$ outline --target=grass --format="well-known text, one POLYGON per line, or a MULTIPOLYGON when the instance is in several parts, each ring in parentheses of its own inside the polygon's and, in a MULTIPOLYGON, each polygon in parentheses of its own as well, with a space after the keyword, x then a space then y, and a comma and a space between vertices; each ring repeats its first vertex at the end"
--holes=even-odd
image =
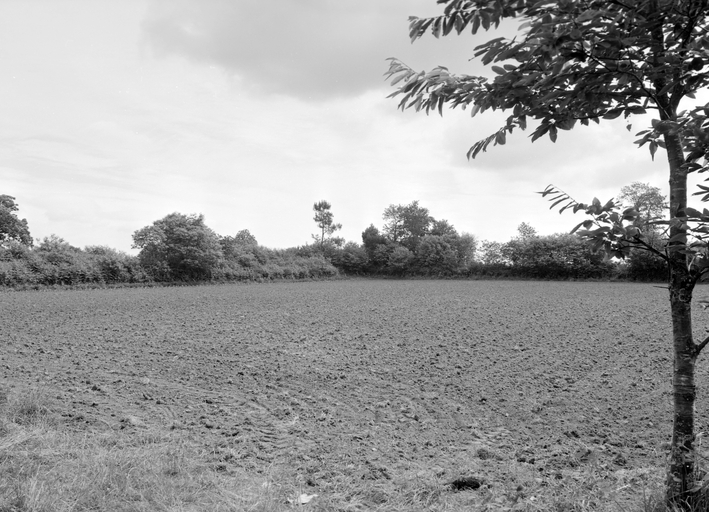
POLYGON ((13 393, 0 391, 0 512, 139 511, 233 511, 276 512, 298 510, 321 511, 378 511, 383 512, 428 511, 451 512, 462 510, 546 512, 612 511, 617 512, 666 512, 662 499, 662 470, 658 468, 612 470, 599 466, 574 467, 571 463, 560 470, 556 483, 539 478, 530 467, 507 457, 480 457, 483 462, 498 464, 506 478, 491 487, 486 486, 455 492, 449 483, 457 476, 441 468, 414 467, 385 479, 372 480, 352 478, 359 468, 343 468, 342 473, 333 476, 326 487, 315 488, 286 461, 269 467, 262 473, 248 473, 232 462, 240 457, 228 444, 206 446, 183 432, 145 428, 134 430, 72 430, 62 426, 59 413, 62 404, 52 403, 40 388, 13 393), (307 504, 300 504, 300 496, 311 499, 307 504))

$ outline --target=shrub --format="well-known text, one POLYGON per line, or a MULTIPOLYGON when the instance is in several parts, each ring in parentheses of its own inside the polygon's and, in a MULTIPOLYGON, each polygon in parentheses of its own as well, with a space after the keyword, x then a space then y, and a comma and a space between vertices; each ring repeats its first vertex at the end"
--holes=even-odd
POLYGON ((368 257, 365 248, 354 242, 350 242, 334 252, 331 258, 332 265, 348 274, 361 274, 366 272, 368 263, 368 257))
POLYGON ((133 233, 134 247, 141 249, 139 256, 142 265, 150 275, 157 280, 179 280, 186 281, 211 279, 213 270, 219 266, 223 257, 219 238, 211 229, 206 226, 202 215, 187 215, 173 213, 133 233))
POLYGON ((19 285, 38 284, 38 274, 34 273, 24 260, 0 260, 0 286, 14 287, 19 285))
POLYGON ((627 265, 625 270, 627 278, 632 280, 647 281, 666 281, 668 270, 667 265, 664 259, 657 255, 648 251, 640 249, 632 249, 630 253, 626 259, 627 265))
POLYGON ((418 246, 416 256, 416 263, 418 268, 425 273, 430 274, 451 274, 458 268, 458 253, 455 247, 451 242, 456 240, 457 236, 448 236, 426 235, 421 240, 418 246))
POLYGON ((386 270, 393 274, 398 275, 404 275, 409 269, 411 263, 414 259, 414 255, 408 248, 401 246, 397 246, 389 253, 386 270))

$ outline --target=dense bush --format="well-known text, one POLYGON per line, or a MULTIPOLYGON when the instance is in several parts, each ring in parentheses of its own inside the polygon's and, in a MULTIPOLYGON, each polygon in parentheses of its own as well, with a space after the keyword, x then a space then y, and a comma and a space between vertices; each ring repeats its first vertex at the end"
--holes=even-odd
POLYGON ((663 258, 649 251, 640 249, 632 249, 626 260, 623 277, 630 280, 647 281, 666 281, 668 278, 668 269, 667 264, 663 258))
POLYGON ((389 253, 386 268, 388 273, 396 275, 405 275, 408 271, 412 270, 411 265, 415 257, 413 252, 406 247, 402 246, 396 246, 389 253))
POLYGON ((63 285, 133 283, 146 282, 150 280, 136 257, 104 247, 88 247, 84 250, 74 247, 55 235, 43 239, 37 246, 33 248, 14 242, 0 248, 0 285, 5 286, 36 285, 63 285))
POLYGON ((14 287, 22 285, 36 285, 42 277, 31 270, 26 262, 22 260, 0 260, 0 286, 5 286, 14 287))
MULTIPOLYGON (((53 235, 44 239, 35 248, 11 240, 0 246, 0 286, 13 287, 67 285, 91 285, 98 286, 119 284, 185 281, 192 282, 259 281, 277 279, 296 279, 327 278, 337 276, 339 271, 321 252, 309 249, 273 250, 256 245, 254 238, 241 232, 234 238, 212 239, 207 231, 207 237, 191 236, 183 223, 179 235, 166 229, 161 233, 145 233, 147 242, 139 256, 132 256, 104 246, 89 246, 82 250, 53 235), (169 247, 160 247, 161 239, 169 247), (181 244, 194 244, 190 247, 182 247, 181 244), (203 262, 200 254, 207 259, 203 262)), ((196 218, 187 218, 191 222, 196 218)))
POLYGON ((474 236, 467 234, 459 235, 451 225, 443 221, 435 221, 433 225, 437 233, 420 236, 414 250, 383 235, 372 225, 362 233, 362 246, 352 243, 331 258, 332 263, 347 274, 406 276, 442 276, 459 277, 549 279, 600 279, 618 277, 617 264, 609 261, 600 253, 594 253, 588 245, 576 235, 564 234, 537 236, 534 229, 524 223, 521 227, 520 235, 505 243, 483 241, 479 246, 474 236))
POLYGON ((90 246, 85 248, 85 252, 93 256, 101 276, 101 281, 108 284, 121 283, 139 283, 149 281, 149 277, 141 265, 138 258, 105 246, 90 246))
POLYGON ((134 247, 140 249, 139 258, 143 267, 157 281, 185 281, 208 280, 212 278, 213 272, 219 265, 223 256, 218 235, 205 225, 203 215, 186 215, 178 213, 173 213, 133 233, 134 247))
POLYGON ((367 268, 369 259, 365 248, 353 242, 349 242, 332 254, 330 260, 335 267, 344 271, 345 273, 353 275, 359 275, 367 273, 367 268))
POLYGON ((418 272, 426 274, 441 274, 450 275, 455 273, 460 268, 458 253, 455 246, 456 244, 457 236, 449 235, 445 236, 433 235, 427 235, 422 237, 418 245, 415 258, 415 262, 418 272))
POLYGON ((555 234, 547 236, 536 236, 513 239, 502 247, 501 252, 505 260, 510 262, 511 274, 515 276, 540 279, 581 279, 611 277, 614 266, 605 259, 601 252, 594 253, 589 245, 578 237, 571 234, 555 234))

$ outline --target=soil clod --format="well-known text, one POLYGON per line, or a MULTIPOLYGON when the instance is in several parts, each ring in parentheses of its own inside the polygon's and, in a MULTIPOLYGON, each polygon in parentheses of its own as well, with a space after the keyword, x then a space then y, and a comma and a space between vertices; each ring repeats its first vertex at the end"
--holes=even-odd
POLYGON ((480 488, 484 484, 484 480, 478 477, 462 477, 455 480, 450 483, 452 489, 456 491, 475 490, 480 488))

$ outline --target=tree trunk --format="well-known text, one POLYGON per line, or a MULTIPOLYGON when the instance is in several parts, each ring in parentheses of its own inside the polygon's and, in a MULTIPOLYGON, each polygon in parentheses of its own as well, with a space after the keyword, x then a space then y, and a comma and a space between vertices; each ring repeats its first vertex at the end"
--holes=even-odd
POLYGON ((685 269, 673 269, 670 285, 670 299, 673 329, 674 369, 673 374, 674 420, 670 464, 667 486, 668 500, 679 505, 691 501, 690 490, 693 486, 695 477, 694 464, 694 408, 696 391, 694 379, 696 356, 695 345, 692 338, 691 299, 693 285, 685 269))
POLYGON ((692 293, 696 279, 694 273, 689 267, 686 256, 682 251, 686 243, 686 220, 682 211, 687 205, 687 172, 682 167, 684 156, 679 135, 669 133, 665 138, 670 169, 670 223, 670 237, 678 237, 668 245, 669 269, 670 267, 669 288, 672 322, 674 357, 673 385, 674 407, 674 420, 670 464, 667 482, 667 501, 685 508, 689 507, 692 501, 691 490, 695 482, 694 421, 694 408, 696 391, 694 379, 696 358, 698 354, 697 347, 693 340, 691 310, 692 293))

